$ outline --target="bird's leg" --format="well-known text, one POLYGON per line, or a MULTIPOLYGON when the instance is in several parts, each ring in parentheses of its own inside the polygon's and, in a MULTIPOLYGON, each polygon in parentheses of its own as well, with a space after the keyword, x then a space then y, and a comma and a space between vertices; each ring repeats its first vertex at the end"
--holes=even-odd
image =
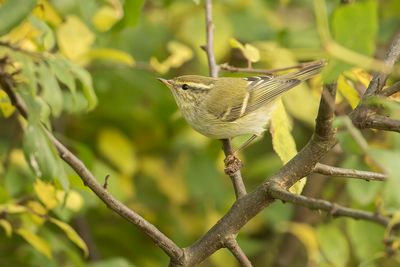
POLYGON ((231 144, 230 139, 222 139, 223 149, 226 158, 224 160, 225 168, 224 170, 227 175, 231 176, 235 173, 242 168, 243 164, 233 151, 231 144))

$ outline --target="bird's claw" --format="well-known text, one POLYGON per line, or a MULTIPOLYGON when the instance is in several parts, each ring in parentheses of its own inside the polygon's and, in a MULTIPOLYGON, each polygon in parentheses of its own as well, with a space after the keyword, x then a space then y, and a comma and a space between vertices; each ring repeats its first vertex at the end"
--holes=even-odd
POLYGON ((243 164, 238 157, 237 158, 235 154, 230 154, 229 156, 228 154, 224 161, 225 165, 225 169, 224 170, 225 174, 229 175, 230 176, 234 174, 236 172, 240 170, 243 166, 243 164))

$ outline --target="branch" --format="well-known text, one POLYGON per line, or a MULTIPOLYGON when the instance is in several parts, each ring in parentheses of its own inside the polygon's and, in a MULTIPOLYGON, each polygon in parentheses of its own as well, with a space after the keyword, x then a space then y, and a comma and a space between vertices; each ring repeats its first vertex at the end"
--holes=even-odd
POLYGON ((242 267, 251 267, 253 266, 249 259, 248 259, 246 255, 240 247, 236 240, 237 239, 231 238, 224 242, 226 248, 230 250, 230 251, 234 256, 242 267))
POLYGON ((227 63, 226 63, 219 65, 220 69, 223 70, 230 72, 235 72, 252 73, 270 75, 272 75, 278 72, 294 69, 302 68, 306 66, 318 63, 319 61, 313 61, 311 62, 302 63, 295 65, 281 68, 271 69, 261 69, 247 68, 243 68, 232 66, 227 63))
POLYGON ((390 220, 390 218, 374 213, 364 211, 345 207, 339 205, 331 202, 319 199, 305 197, 305 196, 293 194, 277 185, 272 185, 269 189, 269 194, 275 198, 298 205, 299 205, 315 210, 322 210, 327 212, 331 215, 335 217, 348 217, 365 220, 377 223, 382 225, 387 226, 390 220))
POLYGON ((387 97, 392 95, 400 91, 400 81, 399 81, 395 83, 389 87, 382 91, 381 91, 380 95, 385 96, 387 97))
POLYGON ((205 8, 206 30, 206 44, 204 48, 206 52, 208 60, 209 69, 209 73, 211 77, 218 77, 218 66, 216 63, 213 47, 214 43, 214 25, 212 19, 212 0, 206 0, 205 3, 205 8))
MULTIPOLYGON (((79 158, 78 158, 71 152, 46 129, 46 133, 57 149, 59 155, 78 175, 82 179, 83 183, 91 189, 110 209, 138 227, 142 231, 149 236, 152 241, 158 246, 173 260, 179 259, 183 254, 183 250, 176 245, 173 241, 166 236, 158 229, 154 225, 149 222, 115 198, 102 186, 79 158)), ((23 103, 13 91, 13 84, 8 76, 1 72, 0 79, 0 84, 22 116, 27 119, 28 115, 27 111, 23 103)))
MULTIPOLYGON (((364 98, 370 96, 371 96, 380 92, 385 84, 390 72, 390 71, 386 73, 380 72, 382 73, 375 73, 363 97, 364 98)), ((384 63, 390 68, 388 69, 392 69, 395 63, 399 57, 400 55, 400 34, 398 34, 394 39, 392 43, 388 53, 384 61, 384 63)))
MULTIPOLYGON (((229 139, 222 139, 223 150, 226 157, 225 166, 225 171, 231 179, 235 192, 236 198, 239 198, 243 196, 247 193, 243 180, 240 169, 243 166, 239 159, 234 156, 231 143, 229 139)), ((212 19, 212 0, 206 0, 205 3, 206 34, 206 45, 203 47, 207 55, 209 68, 209 73, 211 77, 218 77, 219 69, 218 65, 216 63, 213 47, 214 41, 214 25, 212 19)))
POLYGON ((350 169, 335 167, 319 163, 315 165, 313 172, 325 175, 343 177, 348 177, 370 181, 370 180, 381 181, 386 181, 387 177, 385 174, 378 173, 366 171, 350 169))
POLYGON ((362 129, 371 128, 381 130, 389 131, 400 132, 400 121, 393 119, 389 117, 377 114, 372 110, 366 106, 358 106, 350 115, 352 122, 357 128, 362 129))

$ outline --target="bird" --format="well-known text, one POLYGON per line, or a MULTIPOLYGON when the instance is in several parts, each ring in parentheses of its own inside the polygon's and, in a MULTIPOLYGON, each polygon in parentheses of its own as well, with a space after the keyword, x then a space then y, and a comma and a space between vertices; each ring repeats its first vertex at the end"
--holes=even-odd
POLYGON ((254 76, 245 78, 231 77, 220 77, 216 78, 197 75, 185 75, 170 79, 157 78, 170 89, 177 105, 183 116, 189 125, 195 130, 203 135, 213 139, 230 139, 242 135, 253 134, 247 143, 264 133, 271 118, 271 114, 274 108, 276 100, 284 93, 293 88, 302 82, 320 73, 322 69, 325 65, 325 61, 318 61, 303 67, 295 72, 279 75, 254 76))

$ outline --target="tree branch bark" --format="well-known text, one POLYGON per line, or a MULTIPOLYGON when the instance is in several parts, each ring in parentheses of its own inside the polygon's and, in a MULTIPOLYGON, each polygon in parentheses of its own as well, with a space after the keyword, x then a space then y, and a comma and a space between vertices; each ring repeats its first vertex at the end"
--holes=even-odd
POLYGON ((372 180, 379 181, 386 181, 387 177, 385 174, 378 173, 366 171, 350 169, 335 167, 319 163, 317 163, 314 168, 313 172, 325 175, 343 177, 347 177, 366 180, 368 181, 372 180))
POLYGON ((225 241, 225 246, 234 256, 242 267, 250 267, 254 266, 252 264, 237 242, 236 239, 232 238, 229 239, 225 241))

